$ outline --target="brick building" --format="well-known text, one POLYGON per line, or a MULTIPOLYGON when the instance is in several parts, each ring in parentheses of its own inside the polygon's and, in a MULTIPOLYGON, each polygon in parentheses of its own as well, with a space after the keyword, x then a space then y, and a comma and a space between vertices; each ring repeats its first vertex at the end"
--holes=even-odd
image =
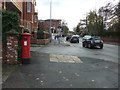
MULTIPOLYGON (((61 20, 59 19, 51 19, 51 31, 53 32, 53 30, 55 34, 57 31, 61 26, 61 20)), ((39 20, 39 22, 40 30, 47 31, 49 31, 50 29, 50 19, 46 19, 48 20, 39 20)))
POLYGON ((2 9, 15 12, 19 14, 21 22, 20 23, 21 29, 23 33, 25 29, 27 29, 31 32, 37 32, 38 26, 38 14, 35 9, 36 3, 36 1, 35 0, 31 0, 31 2, 19 2, 16 0, 11 0, 11 2, 7 2, 6 0, 3 0, 2 5, 2 9))
MULTIPOLYGON (((2 2, 0 2, 0 9, 9 11, 16 12, 20 17, 20 22, 21 32, 23 33, 26 29, 30 31, 31 33, 34 32, 34 33, 31 38, 31 41, 33 38, 35 42, 35 39, 37 42, 37 38, 38 22, 38 14, 35 9, 36 3, 36 1, 35 0, 31 0, 31 2, 18 2, 18 0, 9 0, 9 3, 8 0, 2 0, 2 2), (2 8, 1 6, 2 4, 2 8)), ((16 64, 18 60, 16 59, 18 59, 18 55, 17 48, 19 45, 18 46, 19 42, 18 44, 18 38, 16 38, 17 33, 16 35, 12 30, 8 35, 7 33, 7 43, 2 45, 2 59, 3 61, 1 62, 11 64, 16 64)))

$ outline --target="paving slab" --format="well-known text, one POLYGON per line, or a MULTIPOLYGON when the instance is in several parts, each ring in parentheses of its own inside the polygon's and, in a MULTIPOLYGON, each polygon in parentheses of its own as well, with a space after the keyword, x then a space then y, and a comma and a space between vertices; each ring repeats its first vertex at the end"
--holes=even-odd
POLYGON ((73 63, 84 63, 80 60, 81 59, 76 56, 64 55, 62 55, 54 54, 50 54, 50 62, 60 62, 73 63))

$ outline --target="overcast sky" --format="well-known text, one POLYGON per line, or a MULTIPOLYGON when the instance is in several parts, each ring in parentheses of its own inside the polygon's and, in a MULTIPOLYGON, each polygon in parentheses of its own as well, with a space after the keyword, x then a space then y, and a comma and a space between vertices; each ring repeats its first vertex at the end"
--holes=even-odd
MULTIPOLYGON (((120 0, 51 0, 52 2, 52 19, 58 19, 65 20, 67 23, 70 30, 74 30, 72 29, 77 26, 77 25, 80 20, 81 19, 85 18, 86 14, 91 10, 97 10, 102 6, 106 5, 109 2, 116 3, 120 0)), ((37 5, 36 7, 38 11, 38 18, 43 20, 48 19, 50 19, 50 0, 36 0, 37 5)))

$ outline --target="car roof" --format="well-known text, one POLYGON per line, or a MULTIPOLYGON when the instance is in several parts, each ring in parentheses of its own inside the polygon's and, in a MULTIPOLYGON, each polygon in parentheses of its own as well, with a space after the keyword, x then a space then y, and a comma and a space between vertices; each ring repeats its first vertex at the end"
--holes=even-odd
POLYGON ((74 35, 71 37, 79 37, 79 35, 74 35))

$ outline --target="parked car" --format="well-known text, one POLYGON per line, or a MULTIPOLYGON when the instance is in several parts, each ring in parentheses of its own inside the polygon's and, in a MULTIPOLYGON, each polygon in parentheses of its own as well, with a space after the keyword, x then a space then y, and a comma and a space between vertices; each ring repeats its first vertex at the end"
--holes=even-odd
POLYGON ((74 35, 71 37, 78 37, 79 39, 79 35, 74 35))
POLYGON ((69 39, 73 36, 71 34, 66 36, 66 41, 71 40, 69 39))
POLYGON ((83 47, 94 48, 92 47, 99 46, 101 50, 103 47, 103 40, 100 40, 102 39, 98 36, 85 36, 84 38, 83 36, 82 45, 83 47))
POLYGON ((85 35, 83 38, 83 39, 86 38, 91 38, 93 36, 89 35, 85 35))
POLYGON ((79 43, 79 37, 76 36, 72 36, 70 39, 70 43, 79 43))

